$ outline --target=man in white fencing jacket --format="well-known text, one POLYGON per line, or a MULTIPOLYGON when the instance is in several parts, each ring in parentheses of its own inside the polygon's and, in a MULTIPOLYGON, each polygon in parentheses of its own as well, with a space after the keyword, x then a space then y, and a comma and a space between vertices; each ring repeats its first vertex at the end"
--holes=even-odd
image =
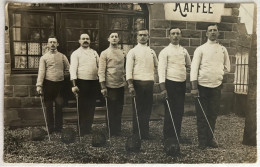
POLYGON ((124 95, 125 77, 124 79, 125 72, 124 68, 125 60, 125 53, 120 49, 118 47, 119 38, 118 33, 114 32, 109 34, 108 40, 110 44, 108 48, 101 53, 99 61, 99 68, 98 70, 99 80, 101 87, 101 92, 104 97, 108 99, 109 126, 111 131, 111 135, 115 135, 116 136, 120 135, 121 131, 121 118, 123 109, 124 99, 124 95))
MULTIPOLYGON (((136 106, 138 114, 140 126, 141 138, 144 139, 149 139, 149 122, 152 109, 153 98, 153 94, 154 76, 155 70, 157 70, 158 62, 155 52, 148 45, 147 47, 147 42, 149 38, 148 29, 140 29, 137 34, 137 38, 138 44, 134 48, 129 51, 127 55, 126 66, 126 77, 128 84, 129 91, 136 99, 136 106)), ((136 119, 135 110, 133 113, 133 133, 138 135, 137 123, 136 119)), ((135 109, 135 106, 132 107, 135 109)))
POLYGON ((220 103, 222 82, 224 73, 230 72, 230 62, 228 53, 226 48, 218 43, 217 40, 219 33, 217 25, 213 24, 207 27, 206 37, 208 37, 208 41, 204 44, 199 47, 195 50, 193 60, 192 60, 190 77, 191 83, 191 92, 195 97, 199 97, 195 104, 196 108, 198 132, 199 148, 204 149, 208 146, 216 148, 218 146, 216 142, 213 137, 214 130, 218 112, 220 107, 220 103), (210 126, 207 124, 207 121, 203 113, 203 109, 209 122, 210 126), (201 102, 202 107, 200 106, 199 101, 201 102), (211 132, 210 127, 212 128, 213 133, 211 132))
POLYGON ((88 34, 84 33, 85 34, 81 34, 79 41, 80 47, 72 53, 71 58, 70 75, 73 87, 72 88, 73 93, 79 96, 79 119, 80 125, 81 135, 83 135, 91 133, 94 116, 95 107, 97 95, 99 87, 98 76, 98 66, 99 56, 96 51, 90 48, 90 38, 88 34))
MULTIPOLYGON (((172 27, 169 31, 170 44, 161 51, 159 55, 158 73, 159 77, 160 88, 162 92, 164 98, 168 98, 170 108, 178 137, 180 137, 181 129, 182 118, 184 113, 184 104, 186 88, 186 73, 189 72, 191 62, 189 54, 186 49, 179 45, 179 42, 181 38, 181 30, 176 27, 172 27)), ((168 108, 168 106, 165 102, 164 128, 163 128, 164 139, 172 137, 176 139, 176 136, 168 108)))
POLYGON ((63 100, 62 93, 64 90, 64 77, 69 71, 69 63, 67 57, 63 54, 57 51, 58 43, 57 38, 53 36, 48 38, 48 42, 47 46, 49 47, 49 51, 40 58, 39 68, 37 82, 36 87, 37 85, 37 91, 41 96, 42 92, 44 96, 44 100, 46 108, 46 117, 48 125, 48 129, 51 134, 54 130, 60 132, 62 128, 63 123, 62 118, 62 110, 64 101, 63 100), (53 112, 53 102, 55 102, 55 118, 53 112))

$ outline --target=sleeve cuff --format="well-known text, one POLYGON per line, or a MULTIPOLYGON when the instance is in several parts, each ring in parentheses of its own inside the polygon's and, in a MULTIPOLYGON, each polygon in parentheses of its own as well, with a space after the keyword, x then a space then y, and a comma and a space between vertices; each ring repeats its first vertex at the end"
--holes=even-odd
POLYGON ((198 81, 196 80, 194 81, 189 82, 191 83, 191 89, 193 90, 198 89, 198 81))
POLYGON ((161 92, 162 91, 166 90, 165 83, 166 82, 163 82, 159 84, 160 88, 161 92))

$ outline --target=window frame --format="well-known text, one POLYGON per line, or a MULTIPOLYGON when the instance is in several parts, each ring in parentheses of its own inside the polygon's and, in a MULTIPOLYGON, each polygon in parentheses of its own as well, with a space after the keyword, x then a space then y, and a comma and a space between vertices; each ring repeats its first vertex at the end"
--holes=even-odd
MULTIPOLYGON (((24 4, 10 3, 8 5, 9 26, 9 30, 11 64, 11 74, 38 74, 38 68, 15 68, 15 63, 14 44, 15 40, 13 38, 13 28, 16 26, 13 26, 13 14, 26 14, 47 15, 52 15, 54 18, 54 28, 53 26, 54 35, 58 38, 60 46, 59 45, 58 50, 62 52, 66 50, 65 45, 68 41, 62 41, 62 31, 63 33, 62 26, 62 14, 81 14, 98 15, 99 21, 100 23, 98 32, 99 31, 109 30, 102 25, 108 15, 112 15, 123 16, 128 18, 134 23, 134 18, 140 16, 144 18, 145 22, 145 28, 149 28, 149 20, 148 9, 146 4, 139 4, 143 11, 135 11, 134 9, 130 10, 109 9, 107 3, 99 4, 98 5, 104 8, 76 8, 66 7, 62 4, 55 4, 48 6, 50 4, 41 6, 41 4, 37 4, 30 6, 20 6, 24 4)), ((27 49, 26 47, 27 67, 28 65, 28 58, 32 55, 28 55, 28 43, 33 41, 31 41, 27 37, 26 43, 27 49)), ((133 28, 130 33, 133 34, 131 46, 136 44, 136 39, 134 39, 135 35, 135 31, 133 28)), ((105 49, 100 46, 101 41, 99 40, 99 53, 105 49)), ((42 43, 48 43, 42 40, 38 43, 40 43, 41 51, 42 51, 42 43)), ((44 27, 39 27, 40 31, 44 27)), ((42 56, 42 52, 39 56, 40 57, 42 56)), ((123 46, 122 42, 119 44, 123 46)), ((99 37, 102 35, 103 34, 99 34, 99 37)), ((133 25, 130 29, 135 26, 133 25)), ((69 55, 65 55, 68 57, 69 55)))
POLYGON ((10 43, 11 65, 11 73, 15 73, 30 74, 34 74, 38 73, 38 67, 36 68, 28 68, 29 64, 29 57, 39 57, 39 59, 42 55, 42 44, 46 44, 47 42, 47 40, 42 39, 41 34, 40 36, 40 41, 30 40, 27 33, 26 36, 26 40, 20 39, 22 40, 18 40, 14 39, 14 32, 13 32, 15 28, 20 28, 20 30, 25 29, 27 29, 28 32, 30 32, 29 30, 35 29, 36 31, 38 28, 40 35, 42 32, 42 30, 46 29, 53 30, 54 34, 55 35, 57 31, 56 30, 57 25, 56 24, 56 18, 55 13, 41 12, 30 11, 20 10, 15 10, 13 13, 10 9, 9 14, 9 31, 10 37, 9 35, 10 43), (14 16, 15 14, 28 15, 48 16, 53 16, 53 19, 54 25, 52 28, 42 27, 40 22, 40 24, 39 27, 35 27, 23 26, 24 25, 19 26, 13 25, 14 16), (15 68, 15 57, 18 56, 26 56, 27 68, 15 68), (14 48, 15 42, 22 42, 26 43, 26 54, 15 54, 14 48), (40 44, 40 51, 39 55, 32 54, 31 56, 28 52, 29 50, 29 48, 28 50, 30 42, 31 43, 36 43, 40 44))

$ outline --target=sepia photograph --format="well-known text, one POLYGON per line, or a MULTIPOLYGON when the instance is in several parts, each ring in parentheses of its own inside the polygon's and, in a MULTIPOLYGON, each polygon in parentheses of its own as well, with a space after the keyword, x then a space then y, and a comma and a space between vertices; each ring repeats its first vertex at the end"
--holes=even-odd
POLYGON ((248 2, 186 1, 151 2, 81 1, 56 1, 52 2, 20 0, 16 1, 6 0, 2 5, 5 28, 2 38, 3 50, 1 59, 2 73, 2 140, 1 159, 3 166, 14 165, 44 165, 111 164, 131 165, 136 164, 175 164, 219 164, 256 165, 259 160, 257 146, 257 74, 257 14, 258 2, 248 2))

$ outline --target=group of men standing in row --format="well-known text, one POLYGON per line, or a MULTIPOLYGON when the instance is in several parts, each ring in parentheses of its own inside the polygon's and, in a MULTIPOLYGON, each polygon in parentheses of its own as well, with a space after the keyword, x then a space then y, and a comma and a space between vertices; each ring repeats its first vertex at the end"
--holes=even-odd
MULTIPOLYGON (((137 42, 139 43, 126 54, 118 46, 119 40, 119 36, 117 32, 113 32, 109 34, 108 40, 110 44, 108 48, 101 53, 100 58, 95 50, 90 48, 90 38, 88 34, 81 34, 79 41, 80 47, 72 53, 71 57, 70 65, 65 55, 57 51, 58 42, 56 37, 51 37, 47 40, 50 51, 41 57, 37 82, 37 91, 40 95, 44 91, 44 99, 47 111, 47 120, 50 132, 62 130, 62 107, 63 103, 62 92, 62 82, 64 79, 64 74, 69 71, 72 84, 72 92, 79 96, 79 119, 81 131, 81 135, 89 134, 93 123, 96 99, 101 86, 101 92, 108 100, 108 106, 111 135, 120 135, 121 129, 121 119, 124 101, 124 88, 126 81, 130 94, 136 99, 136 105, 132 108, 139 112, 133 111, 133 133, 138 134, 138 123, 139 121, 140 129, 141 139, 149 139, 149 121, 152 109, 153 99, 154 73, 158 69, 160 87, 163 97, 168 99, 170 109, 176 129, 177 136, 181 136, 181 129, 182 119, 184 112, 184 104, 186 88, 186 74, 190 72, 191 92, 195 97, 199 97, 209 123, 214 131, 220 101, 222 80, 225 72, 229 72, 230 68, 229 56, 226 48, 219 44, 217 40, 219 34, 217 25, 208 25, 206 33, 208 40, 206 43, 196 49, 194 53, 192 63, 187 50, 179 44, 181 39, 182 33, 180 28, 174 27, 169 30, 169 34, 170 44, 162 50, 157 58, 156 53, 147 44, 149 37, 149 33, 147 29, 138 30, 137 35, 137 42), (55 101, 55 122, 53 116, 53 101, 55 101), (136 118, 136 112, 138 115, 138 122, 136 118)), ((204 150, 207 147, 217 147, 212 134, 199 104, 196 103, 196 108, 198 131, 199 147, 204 150)), ((168 107, 165 102, 165 109, 163 133, 164 139, 176 137, 168 107)))

